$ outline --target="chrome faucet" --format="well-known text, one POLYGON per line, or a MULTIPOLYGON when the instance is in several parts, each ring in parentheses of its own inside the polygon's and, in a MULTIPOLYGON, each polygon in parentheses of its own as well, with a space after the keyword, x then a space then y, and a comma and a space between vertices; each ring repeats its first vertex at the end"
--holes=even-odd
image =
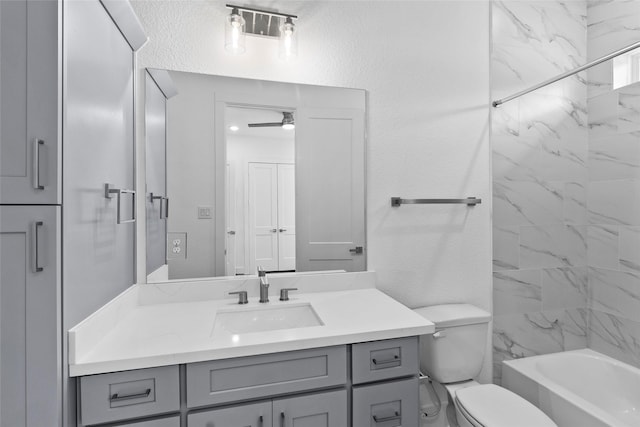
POLYGON ((269 284, 266 275, 266 273, 262 267, 258 266, 258 275, 260 282, 260 296, 259 303, 265 303, 269 302, 268 294, 269 284))

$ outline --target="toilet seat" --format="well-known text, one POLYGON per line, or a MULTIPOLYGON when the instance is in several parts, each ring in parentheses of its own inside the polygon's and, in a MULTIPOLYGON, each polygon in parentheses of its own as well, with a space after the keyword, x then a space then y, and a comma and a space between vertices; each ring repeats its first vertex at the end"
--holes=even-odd
POLYGON ((455 392, 455 402, 461 414, 475 427, 558 427, 555 423, 539 409, 523 398, 508 390, 493 384, 487 384, 461 388, 455 392))

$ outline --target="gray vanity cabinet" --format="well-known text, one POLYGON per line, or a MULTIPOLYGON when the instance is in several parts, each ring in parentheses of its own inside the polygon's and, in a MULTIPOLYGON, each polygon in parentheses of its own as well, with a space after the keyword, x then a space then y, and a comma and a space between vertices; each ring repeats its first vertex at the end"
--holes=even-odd
POLYGON ((0 206, 0 427, 38 427, 59 425, 61 418, 61 392, 59 381, 62 366, 59 337, 60 331, 60 208, 53 206, 0 206))
POLYGON ((82 426, 102 425, 106 422, 116 422, 118 426, 126 424, 129 419, 141 422, 147 417, 173 416, 180 412, 183 427, 419 427, 418 400, 418 337, 411 337, 352 344, 190 363, 180 366, 159 367, 81 377, 79 398, 82 426), (115 407, 114 393, 124 393, 115 407))
POLYGON ((38 1, 14 0, 0 2, 0 153, 0 204, 60 204, 61 195, 59 170, 61 160, 59 134, 58 106, 59 92, 59 69, 56 65, 60 42, 57 36, 59 3, 54 1, 38 1))

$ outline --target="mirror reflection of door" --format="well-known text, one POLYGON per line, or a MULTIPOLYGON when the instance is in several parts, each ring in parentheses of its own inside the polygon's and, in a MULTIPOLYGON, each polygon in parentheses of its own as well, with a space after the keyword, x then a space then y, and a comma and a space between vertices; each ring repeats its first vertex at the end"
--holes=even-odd
POLYGON ((294 113, 268 109, 240 107, 227 107, 225 113, 227 165, 226 193, 227 209, 226 229, 227 233, 226 256, 227 275, 244 274, 254 274, 259 265, 267 271, 295 271, 295 153, 295 132, 293 128, 282 124, 293 124, 294 113))
POLYGON ((225 215, 225 237, 225 276, 236 275, 236 237, 235 222, 236 218, 235 211, 235 191, 231 191, 235 186, 234 176, 232 172, 231 165, 227 162, 226 167, 225 194, 225 206, 226 210, 225 215))

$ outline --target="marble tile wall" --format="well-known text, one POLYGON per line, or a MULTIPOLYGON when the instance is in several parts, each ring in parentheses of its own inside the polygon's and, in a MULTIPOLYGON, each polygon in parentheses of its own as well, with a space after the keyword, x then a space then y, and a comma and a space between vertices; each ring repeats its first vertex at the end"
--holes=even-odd
MULTIPOLYGON (((494 310, 493 337, 494 382, 501 382, 501 360, 579 348, 587 346, 589 258, 598 254, 587 249, 589 240, 598 240, 598 253, 607 250, 612 235, 620 232, 609 227, 590 228, 590 218, 597 217, 633 215, 635 204, 626 214, 600 203, 593 211, 586 208, 592 197, 588 190, 589 147, 587 143, 589 128, 586 75, 579 74, 512 101, 492 110, 493 181, 494 310)), ((585 63, 587 56, 587 3, 583 1, 507 1, 492 2, 492 100, 504 97, 585 63)), ((606 127, 611 121, 607 116, 607 106, 615 101, 603 99, 601 118, 596 118, 606 127)), ((600 148, 601 155, 595 163, 609 165, 608 152, 600 148)), ((623 153, 633 150, 629 144, 616 147, 623 153)), ((610 197, 608 188, 602 188, 601 197, 610 197)), ((629 262, 634 263, 634 252, 629 249, 629 262)), ((640 159, 640 152, 628 162, 640 159)))
MULTIPOLYGON (((589 141, 587 198, 588 224, 587 228, 589 297, 588 347, 640 367, 640 84, 634 84, 614 90, 612 84, 612 63, 607 62, 589 70, 587 74, 588 82, 589 141)), ((587 12, 587 33, 588 59, 592 60, 640 40, 640 2, 627 0, 589 0, 587 12)))

